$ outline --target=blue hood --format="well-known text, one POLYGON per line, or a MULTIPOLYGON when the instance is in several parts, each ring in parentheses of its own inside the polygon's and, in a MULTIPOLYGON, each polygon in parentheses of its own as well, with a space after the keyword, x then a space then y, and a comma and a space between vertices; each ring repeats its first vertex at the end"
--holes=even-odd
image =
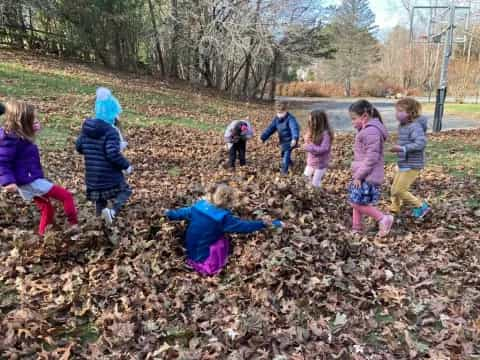
POLYGON ((230 213, 227 210, 219 208, 214 205, 206 200, 201 200, 194 204, 193 208, 197 210, 199 212, 217 222, 221 222, 225 216, 230 213))

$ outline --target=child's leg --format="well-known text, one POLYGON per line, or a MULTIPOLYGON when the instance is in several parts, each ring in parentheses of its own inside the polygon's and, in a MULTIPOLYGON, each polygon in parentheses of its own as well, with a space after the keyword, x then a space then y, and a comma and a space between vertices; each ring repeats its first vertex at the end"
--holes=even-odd
POLYGON ((34 197, 34 201, 36 205, 40 211, 41 215, 39 227, 38 231, 39 235, 43 236, 46 230, 47 226, 53 223, 55 211, 54 208, 50 202, 47 197, 34 197))
POLYGON ((55 184, 50 191, 45 195, 48 198, 52 198, 62 202, 65 214, 68 220, 69 224, 74 225, 78 224, 77 212, 72 194, 67 190, 55 184))
POLYGON ((237 154, 237 143, 233 143, 229 150, 229 166, 232 168, 236 167, 235 166, 237 154))
POLYGON ((352 204, 353 213, 352 218, 352 229, 355 231, 362 231, 363 229, 363 216, 361 212, 356 208, 356 205, 352 204))
POLYGON ((124 190, 118 194, 114 201, 114 204, 113 209, 115 212, 115 214, 118 214, 131 195, 132 191, 130 187, 126 184, 124 185, 126 186, 124 190))
POLYGON ((419 170, 410 170, 408 171, 398 172, 398 178, 396 184, 395 189, 392 188, 392 197, 398 198, 401 202, 409 204, 416 208, 420 207, 422 205, 422 201, 417 198, 409 192, 410 187, 419 175, 419 170))
POLYGON ((391 188, 391 205, 390 210, 394 213, 400 213, 402 205, 402 201, 398 195, 398 181, 400 177, 400 173, 397 169, 397 171, 395 174, 391 188))
POLYGON ((96 212, 96 216, 99 217, 100 217, 103 209, 107 207, 108 203, 108 201, 106 200, 100 199, 102 200, 98 200, 95 202, 96 212))
POLYGON ((371 217, 375 219, 378 222, 382 220, 384 216, 384 214, 377 208, 371 205, 361 205, 353 204, 352 206, 358 210, 362 215, 366 215, 371 217))
POLYGON ((307 165, 304 171, 304 176, 310 179, 312 178, 315 172, 315 169, 312 167, 307 165))
POLYGON ((245 166, 246 164, 246 140, 240 140, 238 143, 238 153, 240 164, 240 166, 245 166))
POLYGON ((287 174, 289 169, 289 167, 291 164, 291 155, 292 151, 291 148, 286 149, 282 150, 282 172, 283 174, 287 174))
POLYGON ((325 173, 326 173, 326 169, 316 169, 313 176, 312 185, 315 187, 321 187, 322 179, 325 173))

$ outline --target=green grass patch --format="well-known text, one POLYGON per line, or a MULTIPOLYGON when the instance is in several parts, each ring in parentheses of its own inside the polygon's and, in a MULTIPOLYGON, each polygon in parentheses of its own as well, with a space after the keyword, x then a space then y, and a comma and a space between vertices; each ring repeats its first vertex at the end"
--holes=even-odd
POLYGON ((66 94, 79 95, 95 94, 95 86, 83 83, 79 79, 63 75, 38 72, 27 69, 20 65, 4 63, 0 63, 0 95, 7 97, 25 98, 36 97, 46 100, 51 100, 48 98, 55 98, 66 94))
MULTIPOLYGON (((478 118, 480 121, 480 104, 445 104, 445 110, 444 110, 447 115, 455 115, 467 118, 478 118)), ((435 104, 422 104, 424 110, 428 112, 434 112, 435 104)))
MULTIPOLYGON (((450 140, 446 141, 430 140, 427 146, 426 154, 427 162, 427 166, 441 166, 450 174, 458 177, 473 176, 480 179, 480 140, 473 143, 465 143, 461 141, 450 140)), ((387 163, 396 163, 397 159, 396 155, 386 152, 385 155, 385 159, 387 163)))

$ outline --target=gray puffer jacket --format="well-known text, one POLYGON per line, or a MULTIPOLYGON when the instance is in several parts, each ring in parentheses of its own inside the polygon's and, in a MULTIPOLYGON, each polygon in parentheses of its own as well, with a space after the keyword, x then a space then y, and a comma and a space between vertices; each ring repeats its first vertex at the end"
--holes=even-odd
POLYGON ((405 150, 405 152, 399 152, 398 167, 402 169, 408 168, 413 169, 423 169, 425 165, 425 150, 427 143, 427 134, 426 136, 428 119, 424 116, 421 116, 409 124, 401 125, 398 132, 398 145, 402 146, 405 150))

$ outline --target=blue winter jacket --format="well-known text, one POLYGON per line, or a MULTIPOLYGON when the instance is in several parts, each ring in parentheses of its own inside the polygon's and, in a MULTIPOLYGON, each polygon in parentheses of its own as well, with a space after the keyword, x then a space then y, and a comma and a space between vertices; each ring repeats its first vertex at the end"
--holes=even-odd
POLYGON ((280 144, 284 144, 289 143, 293 140, 298 140, 300 133, 300 128, 298 122, 292 114, 288 113, 284 118, 278 118, 278 116, 275 116, 272 121, 268 128, 265 130, 261 136, 261 140, 264 142, 269 139, 271 135, 272 135, 277 131, 278 133, 280 144))
POLYGON ((94 190, 95 191, 113 189, 125 181, 122 170, 127 169, 130 165, 128 161, 122 154, 120 150, 120 140, 118 132, 113 126, 101 120, 95 119, 88 119, 84 122, 81 133, 76 142, 76 150, 85 157, 85 173, 87 190, 94 190))
POLYGON ((265 224, 261 221, 246 221, 239 219, 234 216, 227 210, 219 208, 205 200, 200 200, 191 207, 182 208, 180 209, 167 211, 166 216, 171 220, 187 220, 189 223, 186 233, 186 246, 188 258, 197 262, 201 262, 207 259, 210 253, 209 248, 226 233, 251 233, 265 228, 265 224))

